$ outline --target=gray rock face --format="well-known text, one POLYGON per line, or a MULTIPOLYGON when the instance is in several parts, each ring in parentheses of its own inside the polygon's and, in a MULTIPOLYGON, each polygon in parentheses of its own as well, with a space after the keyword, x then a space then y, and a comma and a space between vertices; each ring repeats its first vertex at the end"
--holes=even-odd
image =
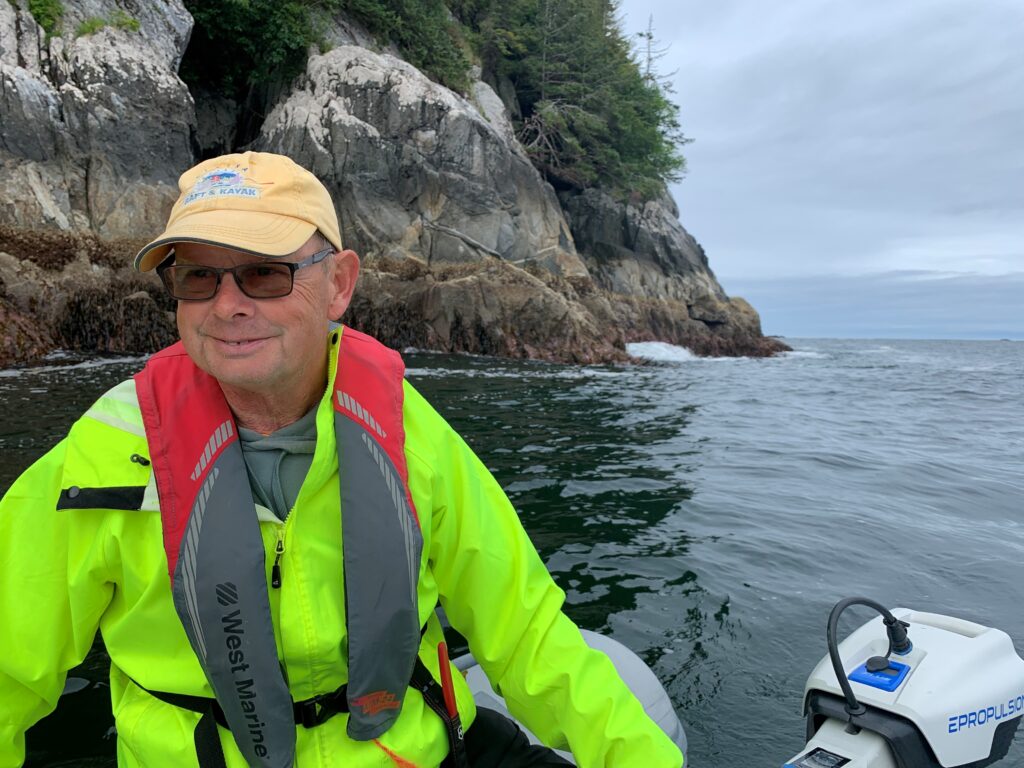
POLYGON ((338 202, 345 241, 363 255, 396 258, 414 257, 426 263, 473 262, 496 257, 515 264, 537 264, 559 275, 584 276, 587 270, 575 252, 554 193, 500 127, 502 119, 492 100, 487 104, 497 129, 469 102, 426 78, 418 70, 389 54, 378 54, 356 46, 341 46, 323 55, 313 56, 295 90, 269 114, 255 148, 288 154, 322 178, 338 202))
POLYGON ((176 177, 192 163, 192 139, 196 123, 192 98, 176 73, 193 21, 179 0, 128 1, 92 0, 66 4, 60 35, 48 39, 20 1, 18 10, 5 1, 0 7, 0 224, 31 229, 88 230, 107 237, 133 237, 160 229, 177 194, 176 177), (79 24, 92 18, 112 19, 118 10, 138 20, 139 32, 107 26, 90 35, 74 36, 79 24))
POLYGON ((690 305, 708 295, 723 302, 728 299, 714 276, 702 247, 680 224, 674 202, 669 198, 636 205, 618 202, 600 190, 590 189, 577 194, 562 193, 561 198, 577 246, 595 282, 604 289, 618 294, 672 300, 690 305))

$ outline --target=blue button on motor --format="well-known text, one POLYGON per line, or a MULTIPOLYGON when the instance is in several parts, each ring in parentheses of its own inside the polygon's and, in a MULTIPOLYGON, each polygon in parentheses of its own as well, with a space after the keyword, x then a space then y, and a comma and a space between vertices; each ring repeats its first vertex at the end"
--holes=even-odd
POLYGON ((909 665, 904 664, 890 660, 887 666, 877 671, 869 671, 867 663, 861 665, 849 674, 849 679, 856 682, 889 692, 895 691, 902 683, 910 671, 909 665))

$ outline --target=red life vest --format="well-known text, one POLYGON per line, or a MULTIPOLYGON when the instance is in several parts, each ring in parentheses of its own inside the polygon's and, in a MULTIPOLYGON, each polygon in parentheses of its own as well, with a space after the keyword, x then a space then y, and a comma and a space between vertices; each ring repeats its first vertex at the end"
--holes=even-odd
MULTIPOLYGON (((251 765, 288 768, 294 759, 295 725, 292 700, 278 660, 267 590, 265 552, 233 417, 217 381, 196 366, 179 342, 153 356, 135 379, 160 501, 164 541, 175 607, 242 754, 251 765)), ((423 540, 408 484, 402 413, 404 364, 398 354, 365 335, 344 327, 330 334, 331 345, 340 344, 333 397, 338 458, 348 641, 348 735, 355 740, 369 740, 381 735, 397 719, 417 659, 420 637, 416 590, 423 540)))

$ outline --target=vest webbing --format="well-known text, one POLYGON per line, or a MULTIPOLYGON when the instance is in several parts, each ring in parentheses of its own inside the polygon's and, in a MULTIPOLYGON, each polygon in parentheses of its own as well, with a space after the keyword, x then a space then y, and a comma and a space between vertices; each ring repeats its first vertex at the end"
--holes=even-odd
MULTIPOLYGON (((192 711, 202 716, 193 735, 200 768, 226 768, 226 762, 222 751, 216 726, 229 727, 223 712, 216 699, 151 690, 138 686, 155 697, 169 704, 192 711)), ((426 704, 444 723, 449 744, 449 752, 441 764, 441 768, 469 768, 463 732, 459 715, 450 716, 447 711, 443 691, 418 656, 409 685, 420 692, 426 704)), ((344 685, 336 691, 293 704, 295 724, 308 728, 317 727, 339 713, 349 713, 344 685)))
MULTIPOLYGON (((153 356, 135 380, 160 501, 164 541, 175 608, 241 753, 251 766, 290 768, 294 760, 295 730, 293 703, 278 660, 268 597, 265 553, 233 417, 217 381, 194 365, 179 342, 153 356)), ((347 328, 331 333, 332 344, 340 344, 332 402, 338 457, 348 651, 348 735, 355 740, 372 740, 387 730, 398 717, 415 664, 420 640, 416 587, 423 542, 408 484, 402 415, 404 366, 399 355, 367 336, 347 328)))

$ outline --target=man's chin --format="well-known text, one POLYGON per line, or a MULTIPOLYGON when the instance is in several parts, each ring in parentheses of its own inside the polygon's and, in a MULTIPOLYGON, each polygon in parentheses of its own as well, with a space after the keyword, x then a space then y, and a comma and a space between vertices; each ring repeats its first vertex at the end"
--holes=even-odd
POLYGON ((256 393, 273 392, 280 376, 274 376, 273 369, 261 361, 249 359, 216 359, 209 361, 209 367, 200 366, 223 386, 238 390, 256 393))

